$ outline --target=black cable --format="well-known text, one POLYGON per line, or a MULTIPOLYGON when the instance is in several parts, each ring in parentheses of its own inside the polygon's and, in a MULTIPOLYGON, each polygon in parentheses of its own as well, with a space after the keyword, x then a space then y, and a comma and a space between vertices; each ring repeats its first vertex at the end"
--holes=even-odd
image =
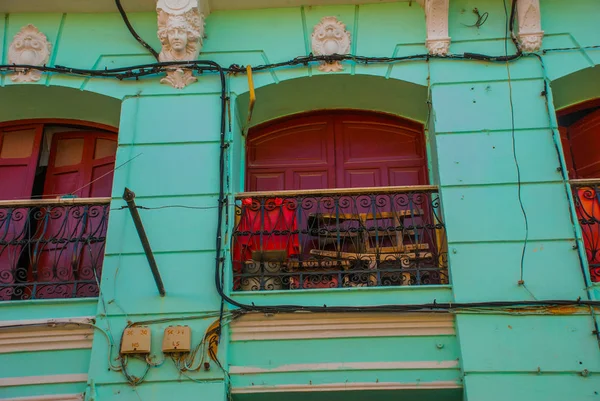
MULTIPOLYGON (((520 261, 520 276, 519 285, 525 286, 524 279, 524 263, 529 235, 529 222, 527 213, 525 209, 522 197, 522 181, 521 170, 517 154, 516 147, 515 116, 512 85, 510 71, 510 66, 508 62, 506 64, 509 92, 509 103, 511 115, 511 131, 512 151, 517 174, 517 190, 518 200, 524 221, 525 227, 525 236, 522 249, 520 261)), ((509 16, 506 0, 503 0, 506 21, 505 32, 505 54, 508 55, 508 42, 509 30, 512 35, 514 27, 514 12, 516 4, 516 0, 513 0, 510 17, 509 16)))
POLYGON ((115 3, 122 18, 129 31, 133 37, 153 55, 156 60, 159 60, 159 54, 145 41, 139 36, 131 24, 124 9, 123 8, 120 0, 115 0, 115 3))

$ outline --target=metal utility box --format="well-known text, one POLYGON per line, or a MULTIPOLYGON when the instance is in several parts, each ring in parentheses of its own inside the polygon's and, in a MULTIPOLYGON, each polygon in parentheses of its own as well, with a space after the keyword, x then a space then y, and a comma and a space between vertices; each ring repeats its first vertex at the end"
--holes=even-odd
POLYGON ((189 352, 191 349, 191 329, 187 326, 170 326, 165 329, 163 340, 163 344, 162 348, 164 353, 185 352, 189 352))
POLYGON ((151 330, 147 327, 129 327, 124 330, 121 345, 121 354, 149 354, 151 349, 151 330))

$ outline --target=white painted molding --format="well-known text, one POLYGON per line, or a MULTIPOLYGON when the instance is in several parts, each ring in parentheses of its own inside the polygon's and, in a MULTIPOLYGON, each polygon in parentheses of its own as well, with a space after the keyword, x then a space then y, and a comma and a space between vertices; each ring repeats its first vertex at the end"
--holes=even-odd
MULTIPOLYGON (((346 25, 333 16, 328 17, 323 17, 319 23, 314 28, 311 36, 312 48, 313 54, 317 56, 324 56, 337 54, 344 55, 350 53, 351 35, 346 29, 346 25)), ((325 72, 336 72, 344 70, 339 60, 332 62, 320 62, 319 70, 325 72)))
POLYGON ((293 364, 280 366, 269 369, 251 366, 230 366, 229 374, 237 374, 241 375, 250 374, 279 373, 313 372, 340 371, 358 371, 381 370, 407 370, 448 369, 455 369, 460 366, 457 360, 449 361, 420 361, 398 362, 340 362, 326 363, 304 364, 293 364))
POLYGON ((9 398, 3 398, 2 401, 82 401, 84 398, 83 394, 60 394, 58 395, 44 395, 27 397, 9 398))
POLYGON ((88 374, 64 374, 62 375, 34 376, 30 376, 6 378, 0 378, 0 387, 9 387, 16 386, 35 385, 51 384, 70 383, 74 383, 87 382, 88 374))
POLYGON ((448 54, 451 40, 448 34, 448 26, 449 0, 418 0, 425 10, 427 38, 426 39, 426 46, 430 55, 439 55, 443 56, 448 54))
POLYGON ((67 325, 70 323, 79 324, 77 323, 88 324, 93 324, 95 318, 91 316, 84 316, 86 317, 62 318, 38 319, 24 320, 8 320, 0 321, 0 328, 6 327, 19 326, 23 327, 30 326, 37 326, 46 325, 49 327, 53 327, 59 325, 67 325))
POLYGON ((414 336, 455 335, 454 320, 453 316, 448 314, 410 314, 326 313, 300 313, 267 315, 259 313, 252 313, 243 316, 231 323, 231 341, 238 341, 300 339, 329 338, 414 336))
POLYGON ((523 52, 534 52, 540 50, 544 34, 541 28, 541 16, 539 0, 518 0, 517 5, 517 14, 519 29, 518 35, 519 43, 523 52))
MULTIPOLYGON (((8 53, 8 64, 43 66, 48 63, 51 50, 51 45, 47 39, 46 35, 41 32, 34 26, 30 24, 21 28, 19 32, 14 37, 9 46, 8 53)), ((35 82, 40 80, 42 73, 38 70, 17 69, 11 76, 12 82, 35 82)))
POLYGON ((417 382, 411 383, 389 382, 345 383, 337 383, 314 385, 310 384, 290 385, 274 385, 276 386, 261 385, 246 387, 232 387, 232 394, 266 393, 297 392, 313 392, 336 391, 350 391, 373 390, 408 390, 412 389, 417 390, 442 389, 459 389, 463 387, 455 381, 438 381, 436 382, 417 382))
POLYGON ((81 324, 91 324, 91 318, 73 318, 71 319, 49 319, 18 321, 6 321, 0 322, 0 354, 18 352, 45 351, 71 349, 90 349, 92 346, 94 331, 93 327, 78 325, 81 324))
POLYGON ((4 330, 0 332, 0 354, 19 352, 44 351, 72 349, 91 349, 94 332, 92 328, 62 329, 38 329, 31 330, 4 330))

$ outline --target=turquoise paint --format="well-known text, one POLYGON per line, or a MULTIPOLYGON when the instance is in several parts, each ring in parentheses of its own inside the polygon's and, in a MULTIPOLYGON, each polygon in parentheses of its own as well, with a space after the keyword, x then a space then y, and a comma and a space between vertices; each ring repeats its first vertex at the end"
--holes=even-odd
MULTIPOLYGON (((550 119, 543 95, 545 73, 536 58, 526 57, 510 64, 510 88, 506 63, 436 60, 365 66, 346 63, 342 73, 322 74, 314 67, 298 66, 254 74, 258 99, 250 126, 288 115, 319 109, 367 109, 401 116, 426 124, 431 177, 441 188, 442 206, 448 232, 452 286, 345 289, 234 294, 239 302, 262 304, 348 305, 411 304, 430 302, 469 302, 587 297, 586 286, 574 245, 579 238, 573 228, 565 186, 555 145, 554 119, 550 119), (525 223, 517 199, 518 184, 512 149, 512 130, 509 95, 513 92, 516 152, 521 170, 522 196, 530 227, 523 272, 524 286, 518 284, 525 223)), ((48 117, 80 119, 119 127, 118 169, 115 174, 112 209, 123 207, 122 192, 126 185, 137 193, 137 204, 148 207, 175 205, 199 207, 199 209, 140 210, 168 295, 160 299, 127 210, 112 210, 100 300, 37 301, 0 303, 1 320, 23 320, 96 315, 98 326, 111 331, 117 344, 126 322, 171 317, 192 327, 194 345, 214 318, 194 321, 191 316, 218 311, 221 303, 214 287, 214 258, 218 178, 220 91, 216 75, 199 76, 199 82, 179 92, 158 82, 158 77, 126 81, 48 75, 37 84, 16 85, 2 75, 0 94, 0 121, 48 117)), ((272 373, 233 376, 233 386, 376 382, 451 381, 465 389, 311 393, 311 399, 382 398, 457 400, 596 399, 599 353, 590 316, 508 316, 491 312, 485 315, 457 314, 455 336, 231 342, 226 331, 219 353, 225 366, 279 367, 291 364, 346 362, 399 362, 459 360, 459 368, 422 370, 396 370, 272 373), (578 375, 584 368, 593 373, 587 378, 578 375)), ((424 53, 424 12, 415 1, 381 4, 214 12, 208 17, 202 58, 213 59, 227 66, 276 62, 307 54, 311 27, 325 15, 338 15, 353 34, 353 47, 359 55, 396 56, 424 53)), ((146 383, 132 389, 121 374, 107 371, 107 340, 96 332, 92 352, 82 350, 7 354, 16 375, 75 372, 88 373, 96 391, 87 390, 87 399, 158 400, 181 398, 225 399, 225 377, 214 363, 209 372, 191 372, 192 380, 177 374, 170 360, 149 372, 146 383), (55 370, 47 360, 60 360, 65 363, 55 370)), ((0 18, 0 47, 25 23, 35 23, 53 42, 54 64, 100 69, 152 62, 152 57, 130 36, 117 13, 98 14, 18 14, 0 18)), ((504 54, 504 12, 501 2, 452 0, 449 25, 453 51, 504 54), (491 15, 480 29, 465 27, 474 22, 473 7, 491 15)), ((553 97, 550 112, 599 95, 598 76, 599 50, 547 53, 543 58, 553 97)), ((573 5, 557 0, 542 0, 544 48, 600 44, 600 34, 595 28, 599 5, 593 0, 582 0, 573 5)), ((244 75, 228 76, 232 123, 228 128, 228 197, 244 189, 244 132, 247 128, 248 83, 244 75)), ((1 388, 2 397, 84 392, 85 383, 1 388)), ((158 48, 154 13, 132 13, 131 23, 154 48, 158 48)), ((165 324, 152 325, 154 358, 157 354, 165 324)), ((235 395, 238 400, 268 400, 272 395, 235 395)), ((144 367, 132 360, 131 373, 140 374, 144 367)), ((588 290, 594 299, 600 299, 598 285, 588 290)), ((306 397, 297 393, 278 393, 285 398, 306 397)), ((0 378, 14 374, 3 370, 0 378)))

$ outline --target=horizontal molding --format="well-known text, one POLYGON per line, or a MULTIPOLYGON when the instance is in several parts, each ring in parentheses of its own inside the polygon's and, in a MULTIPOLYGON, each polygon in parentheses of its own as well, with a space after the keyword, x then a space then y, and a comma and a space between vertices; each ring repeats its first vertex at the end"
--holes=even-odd
POLYGON ((28 376, 8 378, 0 378, 0 387, 9 387, 18 386, 37 385, 53 384, 72 383, 76 383, 87 382, 88 374, 64 374, 62 375, 32 376, 28 376))
POLYGON ((83 394, 60 394, 58 395, 44 395, 27 397, 9 398, 3 398, 2 401, 81 401, 84 399, 83 394))
POLYGON ((400 362, 340 362, 326 363, 304 364, 293 364, 276 367, 271 369, 249 366, 230 366, 229 374, 245 375, 252 374, 275 373, 310 372, 318 372, 333 371, 337 372, 344 371, 394 370, 417 370, 440 369, 455 369, 459 367, 458 360, 451 360, 449 361, 422 361, 400 362))
POLYGON ((45 351, 73 349, 90 349, 92 346, 94 331, 93 327, 79 325, 82 324, 90 324, 90 318, 74 318, 72 319, 61 319, 18 321, 5 321, 0 323, 0 354, 20 352, 45 351))
POLYGON ((303 384, 299 385, 253 386, 232 388, 232 394, 262 393, 299 392, 316 392, 339 391, 353 391, 376 390, 409 390, 452 389, 459 389, 463 387, 455 381, 440 381, 436 382, 420 382, 410 383, 388 382, 350 383, 335 383, 316 385, 303 384))
POLYGON ((432 336, 445 335, 455 335, 454 320, 453 316, 449 314, 438 314, 358 313, 298 313, 266 315, 259 312, 242 316, 231 324, 231 341, 273 340, 364 337, 432 336))
POLYGON ((79 324, 77 323, 88 324, 93 324, 95 318, 91 316, 83 316, 85 317, 63 318, 33 319, 31 320, 6 320, 0 321, 0 328, 11 328, 15 326, 23 327, 28 326, 37 326, 46 325, 50 327, 57 325, 65 325, 70 323, 79 324))

